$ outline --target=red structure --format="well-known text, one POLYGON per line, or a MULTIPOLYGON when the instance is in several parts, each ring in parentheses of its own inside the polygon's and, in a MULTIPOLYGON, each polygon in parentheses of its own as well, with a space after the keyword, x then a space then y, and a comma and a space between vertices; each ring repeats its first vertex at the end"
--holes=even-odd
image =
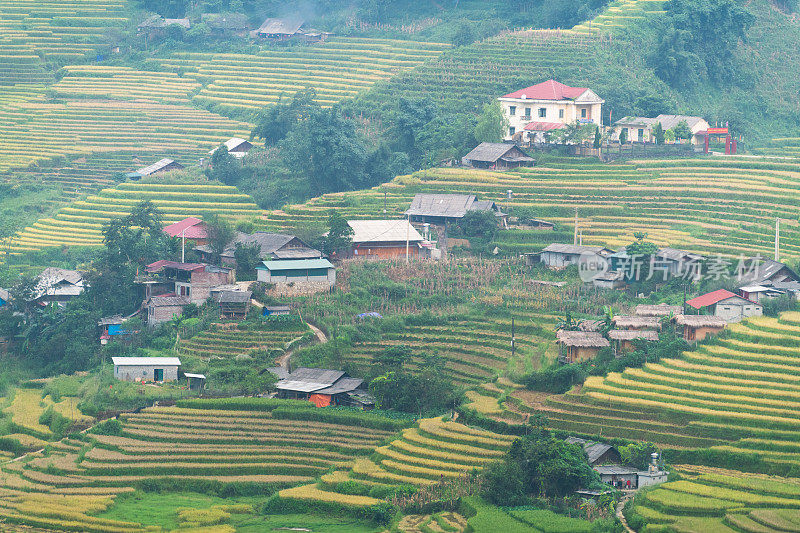
POLYGON ((727 124, 725 127, 711 128, 704 132, 699 132, 699 134, 704 135, 705 142, 704 143, 704 150, 707 155, 709 152, 709 146, 711 137, 718 139, 722 139, 724 135, 725 143, 725 155, 733 155, 737 153, 737 140, 731 137, 727 124))

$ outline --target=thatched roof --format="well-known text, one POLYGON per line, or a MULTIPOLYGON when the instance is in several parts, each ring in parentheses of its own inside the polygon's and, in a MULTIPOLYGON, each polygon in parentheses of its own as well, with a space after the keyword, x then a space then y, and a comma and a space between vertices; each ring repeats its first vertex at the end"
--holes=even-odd
POLYGON ((619 328, 645 328, 657 330, 661 329, 661 324, 659 318, 656 316, 619 315, 614 317, 612 321, 619 328))
POLYGON ((578 327, 580 331, 589 332, 596 332, 600 330, 603 325, 603 321, 596 319, 585 319, 578 322, 578 327))
POLYGON ((594 347, 598 348, 609 347, 610 345, 609 341, 600 334, 595 332, 559 330, 557 334, 557 342, 565 346, 580 347, 594 347))
POLYGON ((677 315, 675 319, 676 324, 694 327, 717 327, 721 328, 726 326, 727 322, 720 317, 708 315, 677 315))
POLYGON ((683 312, 682 306, 678 305, 670 305, 663 303, 658 305, 641 304, 636 306, 635 315, 646 317, 658 317, 669 316, 670 314, 677 315, 683 312))
POLYGON ((612 340, 628 341, 636 339, 644 339, 650 341, 655 341, 659 339, 658 332, 650 330, 612 330, 608 332, 608 338, 612 340))

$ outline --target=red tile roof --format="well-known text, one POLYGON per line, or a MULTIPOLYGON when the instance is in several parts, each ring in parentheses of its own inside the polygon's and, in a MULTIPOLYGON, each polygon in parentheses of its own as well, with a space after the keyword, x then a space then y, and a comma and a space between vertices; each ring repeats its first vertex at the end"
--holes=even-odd
POLYGON ((720 289, 697 297, 689 300, 685 303, 690 306, 697 309, 715 304, 723 300, 733 297, 749 301, 749 300, 724 289, 720 289))
POLYGON ((524 128, 524 130, 533 131, 548 131, 565 128, 567 124, 548 122, 529 122, 524 128))
POLYGON ((164 232, 173 237, 179 237, 184 236, 189 239, 207 239, 208 237, 205 224, 201 219, 194 217, 189 217, 183 220, 167 226, 163 228, 164 232))
POLYGON ((566 100, 571 100, 576 98, 589 89, 583 88, 571 87, 551 79, 541 83, 508 94, 502 97, 505 98, 522 99, 524 94, 525 99, 538 100, 551 100, 555 101, 566 100))

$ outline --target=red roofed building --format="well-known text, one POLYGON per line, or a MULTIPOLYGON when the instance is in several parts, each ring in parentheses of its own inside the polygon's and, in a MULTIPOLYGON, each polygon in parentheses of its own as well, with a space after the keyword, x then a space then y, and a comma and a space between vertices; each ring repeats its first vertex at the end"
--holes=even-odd
POLYGON ((708 293, 689 300, 685 304, 699 310, 703 308, 708 308, 709 314, 723 319, 727 322, 738 322, 745 318, 752 316, 759 316, 763 314, 763 307, 759 304, 748 299, 742 297, 724 289, 719 290, 708 293))
POLYGON ((505 115, 509 122, 509 128, 506 139, 521 138, 526 141, 540 142, 544 140, 544 133, 559 129, 559 125, 571 124, 577 122, 600 125, 603 100, 589 88, 571 87, 553 80, 547 81, 510 93, 499 98, 505 115), (539 122, 542 125, 531 125, 539 122))
POLYGON ((208 241, 207 225, 201 219, 194 217, 188 217, 188 218, 162 228, 164 232, 173 237, 190 239, 198 245, 205 245, 208 241))

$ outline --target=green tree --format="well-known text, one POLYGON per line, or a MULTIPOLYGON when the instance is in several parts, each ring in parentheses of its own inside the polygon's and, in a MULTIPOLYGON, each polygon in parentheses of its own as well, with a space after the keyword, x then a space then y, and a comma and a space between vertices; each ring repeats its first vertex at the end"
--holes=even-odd
POLYGON ((427 124, 437 117, 437 105, 427 98, 410 98, 401 96, 398 100, 397 106, 392 114, 392 121, 394 125, 394 136, 397 142, 397 150, 407 153, 411 159, 413 164, 419 161, 420 151, 417 141, 420 134, 427 124))
POLYGON ((665 132, 661 123, 657 122, 652 129, 652 133, 655 140, 656 144, 663 145, 665 141, 665 132))
POLYGON ((601 135, 599 127, 597 127, 595 131, 593 143, 593 148, 600 148, 601 146, 601 135))
POLYGON ((392 370, 376 378, 370 383, 369 388, 379 406, 384 409, 393 409, 398 411, 420 415, 439 413, 452 408, 462 401, 463 393, 460 389, 456 389, 450 381, 442 377, 441 372, 424 371, 418 374, 413 374, 403 370, 392 370))
POLYGON ((656 445, 650 442, 641 442, 619 447, 620 452, 623 464, 630 466, 639 470, 646 470, 651 462, 653 453, 661 453, 656 445))
POLYGON ((228 221, 215 213, 205 217, 204 221, 207 225, 208 243, 211 248, 213 256, 213 262, 219 262, 221 255, 233 240, 236 234, 234 229, 228 221))
POLYGON ((325 254, 331 256, 342 253, 349 249, 352 245, 352 240, 353 230, 347 222, 347 221, 337 210, 331 210, 328 219, 328 224, 329 230, 323 241, 322 250, 325 254))
POLYGON ((493 143, 500 142, 503 138, 508 127, 508 120, 505 116, 499 101, 493 101, 484 105, 482 113, 475 128, 474 135, 475 139, 479 142, 489 142, 493 143))
POLYGON ((258 244, 246 245, 242 243, 236 243, 234 253, 234 257, 236 262, 237 280, 251 280, 255 279, 256 271, 256 267, 260 265, 262 260, 261 255, 261 249, 258 244))
POLYGON ((108 266, 109 271, 116 269, 123 265, 145 265, 157 260, 173 256, 177 248, 171 238, 163 232, 164 223, 160 211, 149 201, 144 201, 136 205, 128 216, 117 219, 113 219, 102 229, 104 248, 102 259, 108 266))
POLYGON ((209 177, 218 180, 227 185, 233 185, 239 180, 241 169, 241 165, 239 161, 229 153, 226 146, 222 144, 213 153, 211 159, 211 168, 209 171, 209 177))
POLYGON ((300 121, 308 118, 320 109, 316 101, 316 91, 311 87, 297 92, 289 103, 284 103, 282 94, 276 104, 268 106, 260 111, 255 118, 255 126, 251 132, 251 138, 262 139, 268 145, 273 145, 284 139, 292 128, 300 121))
POLYGON ((619 139, 620 144, 626 144, 628 140, 628 130, 627 128, 623 128, 620 132, 619 139))
POLYGON ((367 185, 368 179, 365 169, 368 154, 365 141, 357 132, 354 122, 344 117, 340 109, 331 108, 316 111, 293 127, 280 145, 284 160, 288 166, 305 177, 314 193, 321 194, 326 192, 356 189, 367 185))
POLYGON ((384 371, 398 370, 403 368, 403 366, 411 361, 413 354, 412 349, 406 345, 386 346, 382 352, 376 357, 375 362, 385 369, 384 371))
POLYGON ((491 241, 495 239, 499 231, 497 219, 493 210, 486 211, 468 211, 462 219, 458 221, 458 226, 465 237, 470 238, 475 238, 487 241, 491 241))
POLYGON ((681 120, 673 129, 673 131, 676 139, 686 140, 691 139, 693 133, 686 120, 681 120))
POLYGON ((472 24, 465 20, 459 21, 459 23, 451 39, 451 43, 456 47, 465 46, 471 44, 477 40, 477 35, 473 28, 472 24))

